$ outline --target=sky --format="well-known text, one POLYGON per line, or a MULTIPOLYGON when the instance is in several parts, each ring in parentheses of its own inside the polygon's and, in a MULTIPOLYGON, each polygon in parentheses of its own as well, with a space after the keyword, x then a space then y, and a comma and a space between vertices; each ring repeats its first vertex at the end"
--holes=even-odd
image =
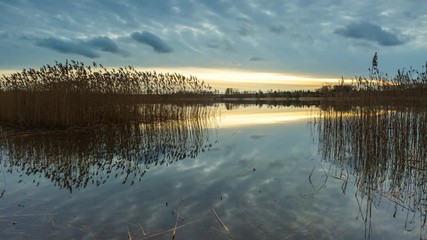
POLYGON ((221 88, 228 86, 243 89, 272 88, 276 89, 309 88, 317 87, 328 81, 337 81, 343 76, 347 78, 363 75, 367 76, 373 54, 378 51, 379 70, 394 75, 398 69, 413 67, 421 70, 427 59, 427 1, 422 0, 400 1, 379 0, 375 1, 361 0, 357 1, 343 0, 195 0, 81 0, 67 1, 45 0, 0 0, 0 72, 4 73, 30 67, 36 68, 67 59, 77 60, 89 64, 94 61, 108 67, 133 66, 141 69, 174 72, 196 76, 211 83, 214 87, 221 88))

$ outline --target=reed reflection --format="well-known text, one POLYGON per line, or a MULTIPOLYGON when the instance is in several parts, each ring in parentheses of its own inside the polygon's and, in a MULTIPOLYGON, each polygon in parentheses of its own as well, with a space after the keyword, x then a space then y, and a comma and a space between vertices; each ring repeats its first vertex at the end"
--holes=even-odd
POLYGON ((366 106, 362 107, 350 106, 324 106, 320 112, 320 117, 316 119, 315 124, 319 137, 319 150, 323 159, 333 164, 335 168, 334 177, 343 181, 342 189, 345 194, 348 184, 354 184, 357 188, 356 198, 360 210, 359 214, 365 222, 365 237, 370 238, 372 230, 371 219, 372 209, 379 207, 381 200, 385 198, 394 203, 394 211, 393 218, 400 214, 406 214, 405 230, 409 231, 419 229, 424 238, 426 234, 427 204, 427 152, 427 108, 423 107, 393 106, 366 106))
POLYGON ((110 177, 123 179, 123 183, 133 184, 141 179, 148 168, 157 165, 169 165, 175 161, 192 158, 212 147, 211 134, 215 119, 216 108, 202 105, 147 104, 141 105, 139 111, 145 114, 144 123, 136 124, 100 126, 86 129, 82 128, 64 131, 48 132, 24 132, 5 128, 1 129, 0 154, 3 167, 8 172, 20 172, 23 178, 26 174, 30 177, 34 176, 33 182, 37 185, 40 178, 47 178, 60 187, 73 191, 73 189, 84 188, 90 184, 100 185, 106 182, 110 177))

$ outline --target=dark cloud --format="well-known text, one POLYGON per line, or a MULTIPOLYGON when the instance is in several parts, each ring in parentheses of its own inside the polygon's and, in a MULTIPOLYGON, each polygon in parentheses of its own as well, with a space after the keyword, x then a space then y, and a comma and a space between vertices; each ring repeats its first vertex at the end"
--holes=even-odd
POLYGON ((238 21, 238 34, 242 36, 249 36, 254 35, 255 31, 255 30, 252 24, 251 23, 250 19, 249 19, 245 17, 239 17, 235 19, 238 21))
POLYGON ((11 38, 11 34, 7 32, 0 32, 0 39, 10 39, 11 38))
POLYGON ((216 49, 220 49, 229 52, 236 52, 232 44, 229 40, 225 39, 212 39, 208 41, 206 45, 209 48, 216 49))
POLYGON ((81 55, 90 58, 98 58, 99 54, 94 51, 90 48, 83 42, 79 40, 75 40, 73 41, 69 40, 65 40, 54 38, 46 38, 48 39, 43 39, 37 42, 37 45, 43 47, 47 48, 63 53, 71 53, 81 55))
POLYGON ((120 55, 126 57, 131 55, 129 53, 119 48, 117 44, 111 39, 108 37, 100 36, 87 40, 76 39, 70 40, 66 40, 55 38, 48 38, 37 41, 36 45, 43 47, 51 49, 61 53, 71 53, 81 55, 90 58, 97 58, 101 56, 95 51, 100 51, 107 52, 120 55))
POLYGON ((253 57, 248 60, 250 61, 266 61, 267 59, 259 57, 253 57))
POLYGON ((210 41, 212 42, 209 42, 205 45, 209 48, 218 49, 222 46, 217 42, 216 42, 210 41))
POLYGON ((109 38, 107 37, 97 37, 88 41, 88 44, 101 50, 102 51, 114 53, 118 53, 120 50, 116 43, 109 38))
POLYGON ((136 41, 150 46, 157 52, 160 53, 168 53, 173 52, 173 48, 166 43, 160 38, 156 35, 152 33, 147 31, 142 31, 144 32, 135 32, 131 34, 131 38, 136 41))
POLYGON ((406 40, 402 39, 396 34, 386 30, 379 26, 371 23, 365 22, 359 22, 357 23, 352 23, 342 28, 335 30, 336 34, 343 36, 347 38, 359 39, 363 39, 368 41, 375 42, 380 45, 385 46, 393 46, 405 44, 406 40))
POLYGON ((0 39, 20 40, 32 40, 35 38, 31 36, 31 35, 19 33, 9 32, 1 32, 0 30, 0 39))
POLYGON ((198 1, 201 3, 211 11, 216 14, 220 16, 226 16, 230 14, 226 13, 232 8, 235 3, 232 1, 221 1, 203 0, 198 1))
POLYGON ((250 36, 255 34, 255 30, 254 27, 251 22, 251 19, 248 18, 244 16, 242 16, 236 18, 238 25, 238 34, 242 36, 250 36))
POLYGON ((120 49, 116 43, 111 39, 109 37, 105 37, 101 36, 100 37, 96 37, 88 41, 87 40, 88 46, 89 45, 97 49, 102 51, 107 52, 118 54, 125 56, 129 56, 130 55, 129 53, 125 51, 120 49))
POLYGON ((285 32, 286 32, 286 27, 285 27, 282 25, 273 25, 269 27, 269 31, 276 34, 281 34, 285 32))
POLYGON ((242 26, 238 29, 238 33, 242 36, 249 36, 254 35, 255 31, 253 27, 251 25, 247 24, 242 26))

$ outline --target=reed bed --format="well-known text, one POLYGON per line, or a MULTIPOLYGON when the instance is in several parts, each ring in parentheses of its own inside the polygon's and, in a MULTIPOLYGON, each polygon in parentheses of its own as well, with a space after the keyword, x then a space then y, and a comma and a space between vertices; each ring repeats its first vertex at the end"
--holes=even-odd
POLYGON ((320 116, 315 122, 319 138, 319 150, 324 160, 329 162, 336 167, 333 177, 343 180, 343 191, 345 192, 350 181, 359 189, 356 198, 360 207, 360 214, 368 226, 366 235, 370 234, 370 219, 372 208, 378 206, 383 197, 395 203, 395 210, 394 215, 399 214, 398 209, 404 210, 407 215, 405 226, 413 226, 414 217, 419 218, 419 227, 421 232, 426 231, 427 211, 427 174, 427 107, 411 107, 406 105, 396 106, 352 106, 344 111, 338 111, 331 106, 324 107, 320 112, 320 116))
POLYGON ((56 62, 54 66, 46 65, 38 69, 25 69, 7 76, 0 76, 0 123, 23 127, 36 127, 57 128, 75 126, 91 126, 99 124, 120 123, 132 121, 144 121, 144 117, 139 110, 137 104, 151 102, 169 102, 203 96, 211 94, 212 87, 193 76, 187 77, 176 73, 170 74, 139 71, 130 66, 116 69, 108 69, 94 62, 91 66, 86 66, 81 62, 71 60, 64 64, 56 62))
POLYGON ((36 185, 40 178, 46 178, 52 181, 58 187, 71 190, 85 187, 89 184, 99 185, 104 183, 110 178, 119 177, 123 182, 132 184, 141 180, 146 171, 150 168, 157 165, 169 165, 176 161, 195 157, 200 153, 208 150, 213 146, 210 139, 216 113, 215 108, 206 107, 201 105, 183 106, 157 104, 146 107, 148 112, 168 111, 169 115, 169 120, 154 118, 152 122, 141 124, 112 125, 70 130, 48 132, 44 131, 20 131, 3 129, 3 136, 0 140, 0 155, 1 163, 6 171, 12 172, 18 169, 25 175, 34 176, 34 181, 36 185))
POLYGON ((360 104, 372 104, 373 102, 381 104, 399 104, 403 102, 414 104, 424 104, 427 100, 427 63, 418 70, 413 68, 405 69, 398 69, 395 76, 391 76, 386 73, 381 72, 378 67, 378 58, 377 53, 375 53, 369 73, 368 77, 361 76, 351 79, 351 84, 345 84, 344 77, 337 85, 331 86, 325 86, 320 89, 327 101, 348 101, 360 104))

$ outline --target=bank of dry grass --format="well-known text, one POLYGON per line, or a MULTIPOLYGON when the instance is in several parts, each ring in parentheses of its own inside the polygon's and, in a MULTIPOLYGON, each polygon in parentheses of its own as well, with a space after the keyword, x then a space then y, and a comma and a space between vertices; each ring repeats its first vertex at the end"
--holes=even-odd
POLYGON ((120 123, 132 121, 145 121, 148 113, 137 104, 149 102, 153 103, 177 101, 182 98, 184 103, 211 92, 211 87, 193 76, 187 77, 177 74, 161 74, 154 72, 142 72, 130 67, 109 70, 95 63, 90 66, 85 66, 82 62, 71 61, 64 64, 58 63, 52 66, 48 65, 42 67, 38 70, 34 69, 26 69, 0 78, 0 123, 23 127, 35 127, 60 128, 74 126, 90 126, 99 124, 120 123))

